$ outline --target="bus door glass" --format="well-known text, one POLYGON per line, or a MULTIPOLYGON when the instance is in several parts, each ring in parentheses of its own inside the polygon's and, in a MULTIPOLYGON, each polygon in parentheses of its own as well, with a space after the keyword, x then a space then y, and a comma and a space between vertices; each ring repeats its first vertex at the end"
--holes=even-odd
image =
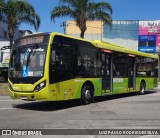
POLYGON ((102 53, 102 91, 103 93, 110 92, 111 88, 111 58, 112 54, 111 53, 103 52, 102 53))
POLYGON ((129 88, 134 88, 135 80, 135 71, 136 73, 135 64, 135 56, 130 54, 128 54, 129 61, 128 62, 128 88, 131 89, 129 88))
POLYGON ((51 51, 50 68, 50 84, 63 81, 70 79, 73 79, 75 77, 74 70, 74 61, 75 59, 74 52, 75 54, 74 50, 75 52, 74 46, 70 45, 72 44, 56 43, 55 41, 52 45, 51 51))

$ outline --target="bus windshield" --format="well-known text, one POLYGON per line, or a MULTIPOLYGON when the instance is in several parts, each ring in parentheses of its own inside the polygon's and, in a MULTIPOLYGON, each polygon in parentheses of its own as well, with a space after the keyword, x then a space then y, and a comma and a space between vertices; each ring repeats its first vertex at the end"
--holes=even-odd
POLYGON ((18 47, 14 49, 11 57, 10 68, 10 77, 18 78, 35 77, 43 77, 44 71, 44 65, 46 53, 47 46, 44 46, 36 44, 32 46, 22 47, 18 47))

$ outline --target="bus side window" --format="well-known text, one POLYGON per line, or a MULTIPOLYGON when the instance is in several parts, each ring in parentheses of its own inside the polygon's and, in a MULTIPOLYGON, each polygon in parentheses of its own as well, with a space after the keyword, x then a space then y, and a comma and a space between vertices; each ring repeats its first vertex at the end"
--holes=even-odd
POLYGON ((51 63, 54 64, 55 64, 56 58, 56 54, 55 50, 52 50, 51 55, 51 63))
POLYGON ((41 68, 44 64, 45 55, 44 54, 40 54, 39 57, 40 61, 39 59, 39 66, 41 66, 41 68))
POLYGON ((84 60, 81 56, 78 58, 78 62, 77 75, 80 76, 85 76, 85 71, 84 60))

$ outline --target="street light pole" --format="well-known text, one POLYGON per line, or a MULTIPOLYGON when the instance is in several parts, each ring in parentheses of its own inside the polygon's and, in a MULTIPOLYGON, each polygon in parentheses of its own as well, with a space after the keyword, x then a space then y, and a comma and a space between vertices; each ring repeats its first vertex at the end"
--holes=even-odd
POLYGON ((63 27, 64 34, 66 34, 66 22, 62 22, 61 26, 59 27, 63 27))

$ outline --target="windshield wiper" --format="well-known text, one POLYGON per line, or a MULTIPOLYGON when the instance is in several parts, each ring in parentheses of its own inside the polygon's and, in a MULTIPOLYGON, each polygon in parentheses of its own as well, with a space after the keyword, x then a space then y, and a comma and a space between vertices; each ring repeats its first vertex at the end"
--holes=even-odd
POLYGON ((36 44, 32 47, 34 48, 30 51, 26 51, 29 52, 27 59, 27 65, 28 67, 28 63, 30 62, 32 56, 34 56, 36 52, 36 48, 37 50, 39 46, 40 45, 36 44))

